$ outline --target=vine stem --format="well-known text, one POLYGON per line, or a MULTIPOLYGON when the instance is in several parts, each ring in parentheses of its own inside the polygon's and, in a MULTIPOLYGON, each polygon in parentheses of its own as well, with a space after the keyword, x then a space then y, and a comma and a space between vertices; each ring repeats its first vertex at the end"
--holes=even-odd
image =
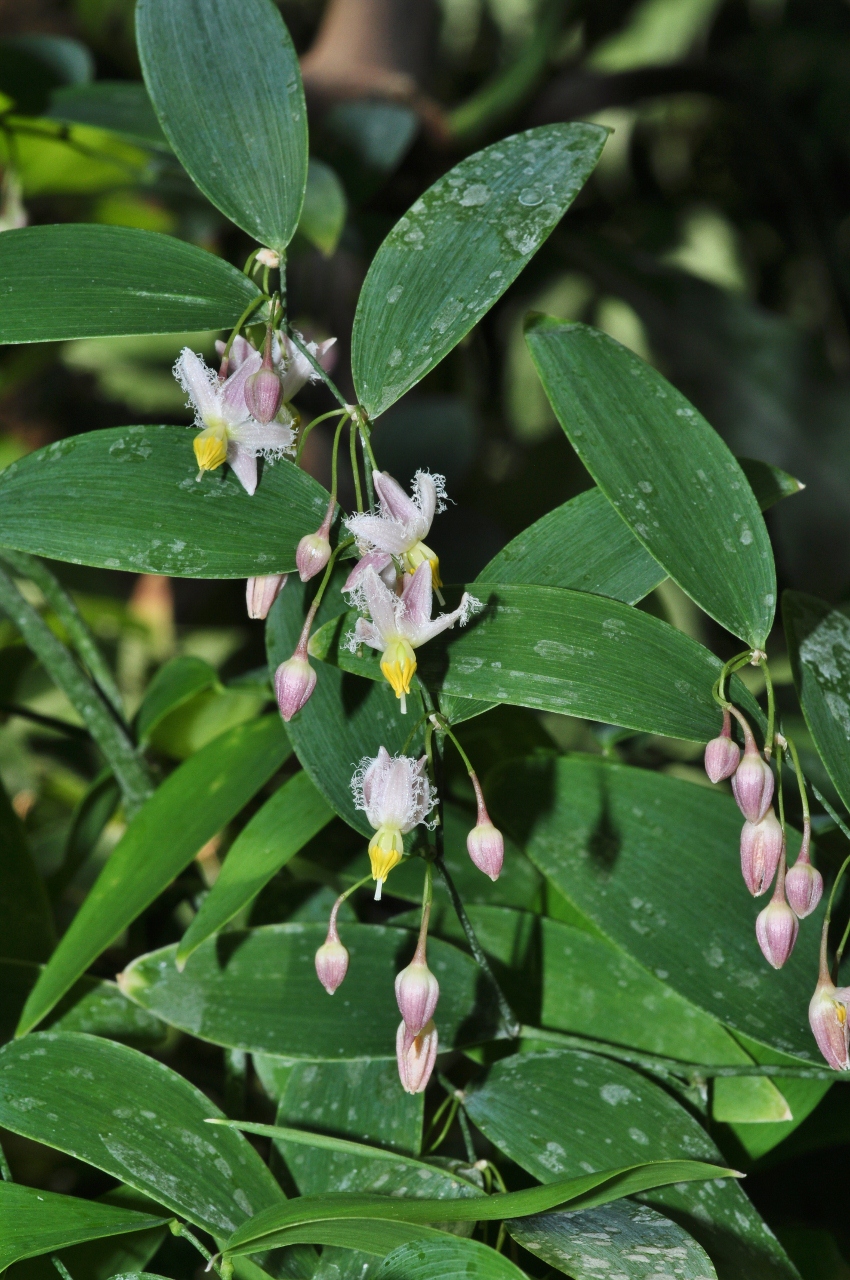
POLYGON ((296 335, 291 326, 288 326, 288 334, 294 346, 308 361, 314 370, 329 389, 343 409, 350 413, 351 407, 336 385, 312 353, 308 350, 306 346, 296 335))
POLYGON ((315 426, 333 417, 336 417, 343 413, 343 422, 348 415, 346 410, 332 410, 313 419, 304 429, 300 435, 295 457, 296 464, 299 464, 305 441, 309 434, 315 426))

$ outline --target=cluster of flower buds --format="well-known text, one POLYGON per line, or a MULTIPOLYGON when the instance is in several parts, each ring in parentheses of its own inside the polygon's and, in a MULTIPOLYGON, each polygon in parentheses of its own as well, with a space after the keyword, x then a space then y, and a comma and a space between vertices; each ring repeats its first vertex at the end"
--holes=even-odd
POLYGON ((403 1087, 410 1095, 424 1091, 433 1069, 438 1049, 438 1034, 433 1018, 439 996, 439 984, 427 964, 425 949, 427 914, 426 910, 416 951, 410 964, 398 974, 395 983, 396 999, 402 1018, 396 1037, 396 1052, 399 1075, 403 1087))

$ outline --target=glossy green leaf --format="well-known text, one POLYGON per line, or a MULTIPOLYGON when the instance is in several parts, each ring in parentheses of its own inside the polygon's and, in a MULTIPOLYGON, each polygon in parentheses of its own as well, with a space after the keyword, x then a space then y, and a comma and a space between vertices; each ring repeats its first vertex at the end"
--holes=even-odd
POLYGON ((276 1182, 248 1141, 234 1129, 204 1124, 205 1119, 222 1113, 195 1087, 165 1065, 130 1048, 85 1035, 48 1032, 6 1045, 0 1052, 0 1125, 88 1162, 142 1192, 216 1236, 233 1231, 251 1215, 284 1199, 276 1182))
POLYGON ((345 224, 347 213, 347 201, 344 187, 333 169, 321 161, 311 158, 309 162, 305 195, 298 226, 299 232, 326 256, 331 256, 336 249, 345 224))
POLYGON ((0 271, 2 307, 0 343, 38 342, 105 335, 149 334, 230 328, 259 292, 253 283, 229 263, 184 241, 155 232, 91 224, 60 224, 29 227, 5 233, 0 242, 0 271))
POLYGON ((674 580, 711 616, 747 643, 762 649, 773 622, 776 600, 776 584, 770 540, 756 500, 738 463, 723 441, 695 409, 661 374, 605 334, 583 325, 536 317, 529 323, 525 336, 545 389, 558 418, 582 461, 634 534, 674 580))
POLYGON ((144 85, 138 82, 122 80, 101 80, 94 83, 64 86, 55 90, 51 95, 48 109, 44 114, 49 118, 71 124, 81 124, 107 130, 132 142, 159 150, 170 151, 169 143, 163 133, 144 85))
POLYGON ((783 594, 783 617, 796 688, 807 726, 835 787, 845 804, 850 804, 850 609, 846 606, 834 607, 812 596, 788 591, 783 594))
MULTIPOLYGON (((323 1260, 325 1256, 324 1247, 329 1247, 334 1255, 340 1249, 353 1251, 350 1256, 356 1267, 356 1274, 362 1280, 366 1270, 363 1254, 372 1254, 382 1256, 410 1241, 422 1242, 444 1238, 445 1232, 420 1224, 380 1219, 376 1217, 367 1219, 323 1220, 290 1228, 285 1232, 286 1244, 315 1244, 323 1246, 323 1260)), ((340 1268, 330 1263, 327 1274, 338 1280, 340 1268)), ((234 1257, 236 1265, 246 1254, 234 1257)))
MULTIPOLYGON (((355 808, 350 779, 363 756, 375 757, 381 744, 393 755, 402 750, 412 727, 412 718, 400 715, 398 702, 388 685, 360 680, 325 663, 313 663, 318 680, 308 704, 288 724, 287 731, 302 766, 337 814, 356 830, 370 837, 373 831, 363 813, 355 808)), ((294 652, 313 593, 292 578, 271 609, 266 626, 266 641, 270 674, 294 652)), ((317 628, 338 612, 340 596, 334 588, 344 582, 344 576, 333 579, 316 616, 317 628)))
POLYGON ((136 12, 137 45, 145 82, 163 130, 182 164, 206 197, 243 230, 262 243, 283 252, 295 232, 304 196, 308 156, 306 108, 296 52, 279 12, 269 0, 140 0, 136 12))
POLYGON ((722 1077, 713 1081, 711 1114, 715 1121, 730 1123, 764 1123, 790 1121, 793 1117, 787 1102, 771 1079, 765 1077, 722 1077))
POLYGON ((180 969, 198 946, 232 919, 241 909, 249 904, 276 872, 334 817, 333 812, 303 770, 287 781, 252 818, 228 851, 219 876, 178 946, 175 960, 180 969))
POLYGON ((388 1255, 376 1273, 376 1280, 432 1280, 436 1277, 450 1277, 454 1280, 524 1280, 524 1273, 506 1257, 478 1241, 450 1238, 404 1244, 388 1255))
POLYGON ((200 848, 235 816, 283 762, 291 748, 276 714, 239 727, 215 740, 168 777, 141 810, 122 837, 37 982, 23 1011, 17 1034, 22 1035, 38 1023, 98 955, 147 907, 193 858, 200 848))
POLYGON ((0 1183, 0 1217, 4 1221, 0 1236, 0 1271, 22 1259, 50 1252, 62 1247, 90 1240, 162 1225, 167 1219, 76 1197, 56 1194, 6 1181, 0 1183))
MULTIPOLYGON (((820 913, 801 929, 793 955, 779 972, 768 968, 754 938, 754 922, 763 903, 751 899, 740 877, 740 813, 730 795, 657 773, 576 755, 558 760, 514 762, 492 779, 494 820, 505 825, 554 885, 614 942, 681 995, 733 1029, 775 1049, 816 1062, 817 1051, 809 1030, 807 1013, 816 974, 820 913)), ((800 836, 789 828, 789 861, 797 854, 800 836)))
MULTIPOLYGON (((449 695, 491 703, 502 702, 577 716, 671 737, 705 741, 717 734, 721 717, 710 693, 722 665, 708 650, 665 622, 608 598, 559 588, 474 582, 470 589, 486 607, 463 629, 456 627, 418 650, 419 675, 428 686, 449 695)), ((341 668, 382 681, 377 653, 350 654, 343 639, 354 628, 354 612, 325 626, 311 640, 310 652, 338 663, 341 668)), ((739 682, 734 697, 752 710, 755 704, 739 682)), ((456 591, 446 595, 448 605, 456 604, 456 591)))
MULTIPOLYGON (((55 1030, 83 1032, 141 1045, 162 1042, 168 1029, 162 1021, 126 998, 114 982, 83 977, 77 982, 47 1016, 46 1025, 55 1030)), ((0 960, 0 1041, 6 1041, 13 1036, 23 1007, 39 975, 40 967, 36 964, 12 960, 0 960)))
POLYGON ((106 826, 115 813, 121 800, 121 791, 111 771, 107 767, 93 780, 76 807, 65 842, 63 859, 60 865, 46 880, 47 888, 54 901, 58 900, 94 849, 106 826))
MULTIPOLYGON (((326 937, 327 925, 292 923, 225 933, 202 944, 188 960, 182 974, 175 966, 176 947, 167 947, 136 959, 123 973, 120 986, 129 997, 172 1024, 220 1045, 299 1059, 387 1058, 394 1054, 398 1014, 392 990, 396 972, 409 961, 414 946, 398 929, 353 923, 340 926, 341 936, 352 957, 346 980, 334 997, 323 991, 315 974, 314 955, 326 937)), ((441 1041, 447 1046, 494 1038, 497 1025, 496 1009, 475 963, 451 945, 434 941, 428 960, 442 987, 439 1027, 441 1041)))
POLYGON ((674 1222, 642 1204, 623 1200, 596 1209, 575 1212, 561 1211, 509 1221, 509 1233, 527 1250, 546 1264, 578 1280, 597 1280, 601 1273, 616 1275, 622 1280, 658 1280, 661 1267, 680 1280, 716 1280, 716 1272, 707 1254, 691 1236, 674 1222))
POLYGON ((328 494, 317 482, 287 460, 264 466, 257 491, 250 497, 228 468, 206 475, 199 484, 192 445, 194 430, 172 426, 136 426, 95 431, 61 440, 10 465, 0 474, 0 543, 57 559, 137 573, 148 572, 180 577, 239 578, 293 570, 296 546, 306 530, 317 527, 327 508, 328 494))
POLYGON ((0 919, 3 923, 0 933, 0 956, 16 960, 46 960, 55 945, 54 927, 49 903, 44 886, 32 858, 23 824, 14 810, 0 780, 0 919))
MULTIPOLYGON (((503 1153, 545 1184, 605 1165, 612 1160, 661 1159, 686 1153, 697 1159, 717 1160, 717 1148, 696 1120, 664 1090, 630 1068, 594 1055, 562 1050, 514 1056, 494 1065, 481 1085, 467 1092, 466 1109, 476 1125, 503 1153)), ((795 1271, 735 1180, 722 1178, 690 1186, 669 1186, 646 1197, 652 1206, 674 1217, 706 1250, 721 1276, 745 1276, 750 1280, 797 1280, 795 1271)))
MULTIPOLYGON (((57 1271, 51 1258, 57 1256, 75 1280, 109 1280, 121 1274, 142 1272, 154 1256, 168 1233, 168 1227, 162 1226, 71 1246, 59 1250, 51 1257, 39 1256, 17 1264, 7 1273, 6 1280, 55 1280, 57 1271)), ((122 1208, 129 1208, 144 1212, 156 1213, 160 1208, 149 1198, 120 1183, 115 1189, 98 1198, 100 1202, 122 1208)))
MULTIPOLYGON (((635 604, 667 578, 667 574, 596 486, 545 515, 508 543, 478 575, 480 581, 547 585, 579 590, 635 604)), ((793 476, 768 464, 743 458, 738 461, 763 510, 800 491, 802 486, 793 476)))
POLYGON ((135 725, 139 741, 146 741, 164 717, 200 692, 218 683, 217 673, 211 665, 199 657, 183 655, 171 659, 158 670, 149 684, 136 716, 135 725))
POLYGON ((565 213, 596 164, 608 133, 602 126, 582 123, 548 125, 514 135, 464 159, 427 190, 390 232, 372 262, 358 301, 352 340, 352 369, 359 400, 371 417, 377 417, 420 380, 463 338, 507 289, 565 213))
POLYGON ((576 1202, 588 1207, 676 1182, 701 1181, 733 1173, 717 1165, 694 1160, 666 1159, 638 1163, 591 1173, 517 1191, 469 1199, 440 1200, 344 1193, 303 1196, 259 1213, 230 1237, 224 1248, 228 1254, 236 1255, 284 1243, 288 1229, 312 1223, 369 1218, 378 1218, 415 1223, 476 1221, 492 1221, 538 1213, 560 1205, 576 1202))

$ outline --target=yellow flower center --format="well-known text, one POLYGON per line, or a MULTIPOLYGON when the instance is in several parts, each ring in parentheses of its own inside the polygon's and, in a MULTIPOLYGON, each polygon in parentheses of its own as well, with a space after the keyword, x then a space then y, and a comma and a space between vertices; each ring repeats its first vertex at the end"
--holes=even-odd
POLYGON ((846 1008, 843 1003, 835 1002, 837 1017, 840 1024, 845 1025, 847 1014, 846 1008))
POLYGON ((372 876, 377 881, 384 882, 392 869, 403 859, 403 841, 401 832, 397 828, 381 827, 372 838, 368 847, 372 876))
POLYGON ((423 542, 419 541, 408 551, 403 554, 401 558, 407 571, 413 574, 420 564, 427 560, 431 566, 432 576, 432 585, 435 590, 440 588, 443 584, 440 577, 438 556, 423 542))
POLYGON ((410 692, 410 682, 416 670, 417 664, 413 649, 408 641, 400 639, 389 643, 384 651, 380 664, 382 672, 394 691, 398 699, 410 692))
POLYGON ((220 466, 226 461, 227 453, 227 439, 225 426, 207 427, 198 433, 193 442, 194 453, 201 473, 214 470, 220 466))

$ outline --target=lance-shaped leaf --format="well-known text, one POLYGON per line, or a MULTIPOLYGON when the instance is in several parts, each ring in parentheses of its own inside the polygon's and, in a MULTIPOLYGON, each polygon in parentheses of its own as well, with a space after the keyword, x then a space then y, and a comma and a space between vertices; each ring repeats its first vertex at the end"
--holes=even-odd
POLYGON ((296 546, 304 533, 318 526, 327 510, 329 495, 317 482, 287 460, 264 466, 256 493, 250 497, 227 467, 204 476, 199 484, 193 450, 194 430, 171 426, 135 426, 97 431, 62 440, 9 465, 0 476, 0 544, 62 560, 125 571, 208 578, 242 578, 294 570, 296 546))
POLYGON ((16 1034, 22 1035, 36 1025, 94 960, 146 908, 186 866, 202 846, 225 826, 267 781, 291 751, 279 719, 275 714, 234 728, 213 741, 171 774, 142 808, 114 850, 28 998, 16 1034))
POLYGON ((453 1237, 404 1243, 385 1258, 375 1275, 375 1280, 432 1280, 437 1276, 462 1278, 474 1277, 478 1280, 525 1280, 524 1272, 502 1254, 478 1241, 453 1237))
POLYGON ((145 82, 163 131, 179 159, 202 192, 231 220, 260 242, 283 252, 295 232, 304 196, 308 157, 306 108, 296 52, 278 9, 268 0, 140 0, 136 12, 137 43, 145 82))
POLYGON ((0 938, 0 957, 23 961, 39 961, 47 959, 55 943, 54 925, 46 892, 31 854, 23 824, 13 808, 0 779, 0 918, 3 922, 0 938))
POLYGON ((0 1183, 0 1218, 4 1222, 0 1236, 0 1271, 20 1260, 50 1252, 62 1247, 101 1238, 162 1226, 168 1219, 99 1202, 48 1192, 6 1181, 0 1183))
POLYGON ((373 260, 361 292, 354 321, 352 359, 354 382, 360 402, 372 418, 378 416, 413 386, 453 348, 503 294, 562 217, 595 166, 608 133, 602 126, 583 123, 559 123, 532 129, 503 140, 461 161, 422 195, 389 234, 373 260))
POLYGON ((48 118, 71 124, 81 124, 107 130, 134 143, 167 152, 170 148, 160 126, 144 85, 138 82, 122 80, 100 81, 92 83, 63 86, 52 93, 49 108, 45 114, 48 118))
POLYGON ((845 805, 850 804, 850 609, 846 606, 834 607, 815 597, 790 591, 783 594, 783 616, 795 684, 807 725, 828 772, 845 805))
POLYGON ((770 540, 756 499, 740 467, 724 442, 687 400, 653 368, 605 334, 591 328, 537 316, 530 320, 526 333, 529 348, 554 411, 582 461, 625 522, 650 553, 701 608, 746 643, 762 649, 772 625, 776 601, 776 582, 770 540))
POLYGON ((232 327, 248 305, 261 294, 246 276, 224 260, 183 241, 156 232, 90 224, 61 224, 30 227, 6 232, 0 240, 0 279, 2 283, 2 316, 0 320, 0 343, 29 343, 98 336, 188 332, 232 327))
POLYGON ((164 718, 200 693, 219 684, 215 668, 201 658, 190 655, 180 655, 165 663, 156 673, 149 684, 135 718, 135 728, 140 741, 145 742, 164 718))
MULTIPOLYGON (((161 1042, 167 1034, 167 1026, 159 1019, 126 998, 114 982, 84 977, 78 980, 49 1014, 45 1025, 55 1030, 82 1032, 142 1046, 161 1042)), ((0 960, 0 1043, 12 1037, 27 998, 38 978, 41 968, 38 964, 12 960, 0 960)))

